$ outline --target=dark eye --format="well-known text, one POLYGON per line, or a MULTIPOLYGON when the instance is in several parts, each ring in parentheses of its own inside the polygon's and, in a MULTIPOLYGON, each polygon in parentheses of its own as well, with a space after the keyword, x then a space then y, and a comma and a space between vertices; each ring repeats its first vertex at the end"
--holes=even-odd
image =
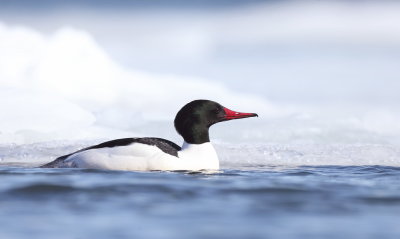
POLYGON ((215 114, 216 114, 220 113, 220 109, 218 108, 216 108, 211 111, 215 114))

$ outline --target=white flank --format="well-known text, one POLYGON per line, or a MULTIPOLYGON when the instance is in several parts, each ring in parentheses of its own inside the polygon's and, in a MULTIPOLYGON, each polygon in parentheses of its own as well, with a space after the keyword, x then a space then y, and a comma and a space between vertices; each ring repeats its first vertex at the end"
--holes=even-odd
POLYGON ((114 170, 142 171, 155 170, 191 170, 195 171, 200 170, 214 170, 219 169, 219 161, 215 150, 211 143, 195 144, 189 144, 185 142, 182 147, 182 150, 178 152, 178 157, 173 156, 163 152, 158 147, 139 143, 134 143, 130 145, 124 146, 106 148, 92 149, 77 153, 72 155, 65 160, 64 167, 71 167, 97 169, 114 170))

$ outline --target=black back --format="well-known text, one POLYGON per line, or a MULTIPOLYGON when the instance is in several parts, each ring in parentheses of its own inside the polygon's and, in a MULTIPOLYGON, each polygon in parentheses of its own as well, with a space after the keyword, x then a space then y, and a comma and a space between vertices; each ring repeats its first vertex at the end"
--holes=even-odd
POLYGON ((178 153, 181 149, 181 147, 170 141, 164 139, 158 138, 144 137, 146 138, 125 138, 113 140, 102 143, 82 149, 70 154, 62 156, 51 162, 40 167, 43 168, 52 168, 56 167, 65 160, 65 159, 74 154, 77 153, 92 149, 107 148, 122 146, 126 146, 134 143, 138 143, 155 146, 164 152, 173 156, 178 157, 178 153))

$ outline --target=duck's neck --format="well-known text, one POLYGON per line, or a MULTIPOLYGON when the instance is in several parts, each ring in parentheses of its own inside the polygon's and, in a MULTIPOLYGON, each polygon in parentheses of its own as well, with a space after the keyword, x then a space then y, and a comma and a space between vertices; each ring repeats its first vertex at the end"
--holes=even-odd
POLYGON ((201 125, 195 125, 185 130, 185 132, 181 132, 181 134, 183 137, 185 141, 185 143, 192 144, 199 144, 208 143, 210 142, 209 133, 209 129, 207 126, 201 125))

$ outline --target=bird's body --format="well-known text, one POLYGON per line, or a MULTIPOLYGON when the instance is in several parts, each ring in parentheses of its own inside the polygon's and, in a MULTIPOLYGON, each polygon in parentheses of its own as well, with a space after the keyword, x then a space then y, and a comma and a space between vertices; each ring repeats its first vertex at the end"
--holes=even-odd
POLYGON ((131 138, 119 139, 106 142, 83 149, 67 155, 62 156, 51 162, 41 167, 48 168, 80 168, 114 170, 143 171, 156 170, 191 170, 196 171, 205 169, 210 170, 214 170, 219 169, 219 162, 217 154, 209 139, 208 129, 212 125, 218 122, 233 119, 257 116, 256 114, 235 112, 227 109, 212 101, 200 100, 191 102, 182 108, 178 113, 175 119, 175 126, 178 132, 183 136, 184 140, 182 147, 180 147, 174 143, 164 139, 158 138, 131 138))
POLYGON ((219 163, 217 155, 211 143, 195 144, 190 144, 184 143, 182 148, 169 141, 157 138, 132 138, 128 139, 121 139, 119 144, 115 144, 115 142, 111 141, 82 150, 76 152, 69 155, 60 157, 58 161, 53 161, 51 165, 45 167, 60 168, 84 168, 97 169, 138 171, 161 170, 188 170, 219 169, 219 163))

